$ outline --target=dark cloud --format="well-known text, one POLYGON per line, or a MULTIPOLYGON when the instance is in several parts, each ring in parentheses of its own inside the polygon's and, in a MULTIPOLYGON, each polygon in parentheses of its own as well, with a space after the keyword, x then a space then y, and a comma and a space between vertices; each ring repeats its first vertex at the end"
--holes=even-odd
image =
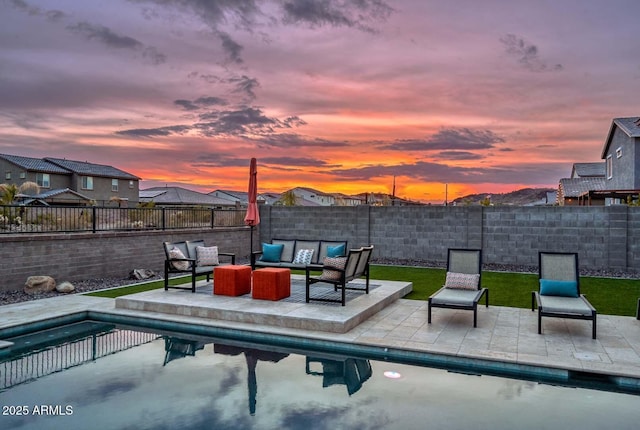
POLYGON ((298 157, 261 157, 259 160, 260 164, 273 165, 279 166, 294 167, 325 167, 330 166, 325 161, 317 159, 312 158, 298 157))
POLYGON ((484 158, 483 155, 470 152, 466 151, 443 151, 438 153, 436 157, 439 159, 450 160, 475 160, 484 158))
POLYGON ((239 64, 243 62, 240 54, 243 48, 241 45, 236 42, 226 33, 220 31, 219 35, 223 49, 227 54, 232 62, 239 64))
POLYGON ((242 109, 213 112, 201 116, 201 119, 212 120, 212 121, 194 124, 194 128, 199 129, 204 135, 208 136, 224 134, 237 135, 241 135, 251 132, 255 133, 270 132, 276 128, 282 123, 276 118, 270 118, 264 115, 261 109, 250 107, 242 109))
POLYGON ((257 79, 243 75, 239 77, 229 78, 226 82, 233 84, 235 87, 233 91, 235 93, 241 93, 246 95, 249 100, 255 99, 256 97, 254 90, 260 86, 260 85, 257 79))
POLYGON ((118 131, 115 133, 118 135, 134 137, 162 137, 177 134, 182 134, 187 132, 192 128, 189 126, 178 125, 174 126, 170 126, 150 129, 134 129, 118 131))
POLYGON ((512 34, 508 34, 500 38, 500 42, 505 46, 506 53, 517 59, 520 64, 525 68, 531 71, 537 72, 550 71, 558 71, 563 69, 562 64, 557 64, 550 66, 538 57, 538 47, 526 41, 521 37, 512 34))
POLYGON ((300 24, 306 24, 312 27, 318 27, 326 25, 337 27, 348 27, 370 32, 376 31, 372 24, 381 21, 385 21, 394 10, 382 0, 360 0, 356 1, 344 0, 288 0, 283 3, 284 17, 283 21, 287 23, 300 24))
POLYGON ((467 128, 452 128, 448 129, 443 129, 431 137, 424 139, 402 139, 381 145, 383 149, 403 151, 420 151, 443 150, 476 150, 493 148, 495 144, 504 142, 504 139, 489 130, 475 130, 467 128))
POLYGON ((175 100, 174 103, 175 105, 179 106, 188 111, 192 111, 200 109, 201 108, 189 100, 185 100, 179 99, 181 100, 175 100))
MULTIPOLYGON (((204 24, 210 28, 215 36, 219 38, 222 47, 232 62, 237 63, 242 63, 241 52, 243 47, 229 36, 226 32, 219 30, 223 25, 231 21, 235 27, 251 32, 256 25, 256 19, 263 14, 255 0, 223 0, 219 1, 205 0, 129 0, 134 3, 143 3, 154 4, 160 7, 172 9, 197 16, 204 24)), ((158 15, 158 11, 152 11, 145 9, 144 13, 147 18, 154 18, 158 15)))
POLYGON ((205 106, 209 106, 218 105, 222 106, 227 105, 227 101, 221 98, 213 96, 208 96, 206 97, 201 97, 195 100, 194 103, 198 105, 205 106))
MULTIPOLYGON (((261 109, 253 107, 242 107, 237 109, 225 110, 212 110, 198 114, 199 122, 191 125, 178 125, 153 128, 122 130, 115 133, 119 135, 143 137, 163 137, 178 134, 183 134, 191 131, 203 136, 218 136, 225 135, 242 137, 248 140, 269 144, 268 136, 280 129, 288 129, 305 123, 301 119, 294 117, 289 117, 283 120, 265 115, 261 109), (264 141, 259 137, 253 137, 257 135, 266 137, 264 141)), ((194 111, 200 109, 199 102, 203 104, 223 101, 216 98, 205 97, 193 101, 181 99, 174 101, 174 104, 188 111, 194 111)), ((321 146, 323 141, 318 140, 314 146, 321 146)))
POLYGON ((510 184, 520 184, 524 182, 535 183, 548 183, 549 177, 560 177, 566 173, 566 163, 529 164, 515 166, 471 167, 452 166, 438 163, 421 161, 412 164, 390 165, 372 165, 348 169, 334 169, 330 171, 339 180, 347 181, 360 180, 367 180, 377 177, 405 176, 421 182, 460 183, 487 183, 510 184))
POLYGON ((193 111, 203 109, 201 108, 217 105, 223 106, 227 104, 225 100, 217 97, 213 97, 201 97, 193 101, 181 99, 174 101, 174 104, 188 111, 193 111))
POLYGON ((349 146, 348 142, 341 141, 334 141, 318 138, 311 138, 293 133, 279 133, 277 134, 272 134, 252 139, 260 145, 264 145, 272 147, 286 148, 314 147, 319 148, 344 147, 349 146))
POLYGON ((143 57, 147 58, 154 64, 160 64, 166 62, 166 56, 160 53, 156 48, 146 46, 139 41, 131 37, 117 34, 109 28, 101 25, 96 25, 85 22, 80 22, 75 24, 66 26, 68 30, 75 33, 83 36, 90 40, 96 40, 112 48, 121 49, 128 49, 140 52, 143 57))
POLYGON ((196 159, 193 164, 194 167, 232 167, 247 166, 247 158, 239 158, 232 156, 228 156, 223 154, 217 153, 211 152, 213 153, 206 153, 199 155, 196 159))
POLYGON ((16 9, 27 13, 30 15, 34 16, 41 15, 42 13, 41 9, 37 7, 29 5, 28 3, 22 0, 10 0, 9 3, 12 6, 16 9))

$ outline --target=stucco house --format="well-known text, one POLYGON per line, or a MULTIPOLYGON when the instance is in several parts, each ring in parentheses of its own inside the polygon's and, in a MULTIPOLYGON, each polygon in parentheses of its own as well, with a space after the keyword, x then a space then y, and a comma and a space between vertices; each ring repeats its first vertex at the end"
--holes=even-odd
POLYGON ((70 204, 68 197, 73 196, 79 202, 89 201, 101 206, 113 205, 120 206, 135 206, 138 202, 139 182, 140 178, 129 173, 108 165, 50 157, 36 158, 5 154, 0 154, 0 169, 4 183, 20 185, 26 182, 36 182, 40 188, 40 195, 30 196, 41 202, 49 204, 70 204))
POLYGON ((563 205, 607 205, 627 202, 627 198, 637 199, 640 192, 640 117, 613 118, 601 155, 604 162, 584 163, 574 163, 572 170, 571 177, 560 179, 558 191, 558 204, 563 205))
POLYGON ((609 131, 601 156, 605 161, 605 174, 606 192, 591 193, 603 195, 613 200, 614 203, 626 200, 627 196, 637 196, 640 192, 640 117, 614 118, 609 131))

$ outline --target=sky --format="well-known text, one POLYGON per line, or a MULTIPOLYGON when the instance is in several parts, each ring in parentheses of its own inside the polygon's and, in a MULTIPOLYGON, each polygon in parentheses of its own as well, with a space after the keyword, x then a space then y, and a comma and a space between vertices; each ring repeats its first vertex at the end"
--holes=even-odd
POLYGON ((560 178, 569 177, 574 162, 598 162, 613 118, 639 116, 640 60, 637 26, 640 4, 637 0, 208 0, 39 0, 0 0, 0 153, 36 157, 59 157, 110 165, 141 177, 140 188, 179 186, 198 191, 247 190, 250 157, 258 158, 258 192, 279 192, 298 186, 349 194, 368 192, 391 193, 395 177, 396 196, 436 204, 472 193, 503 193, 526 187, 557 187, 560 178))

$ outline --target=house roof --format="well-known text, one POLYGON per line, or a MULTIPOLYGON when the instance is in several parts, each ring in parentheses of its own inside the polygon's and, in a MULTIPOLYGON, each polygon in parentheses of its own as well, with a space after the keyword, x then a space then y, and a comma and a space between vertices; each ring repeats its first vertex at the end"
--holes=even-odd
POLYGON ((42 192, 36 195, 19 195, 22 197, 21 204, 29 205, 36 201, 40 201, 43 202, 48 199, 55 197, 60 198, 65 195, 70 196, 74 200, 81 200, 90 201, 90 198, 68 188, 62 189, 53 189, 42 192))
POLYGON ((228 196, 233 200, 237 200, 241 202, 242 203, 247 203, 248 201, 248 192, 239 191, 227 190, 215 190, 210 193, 208 193, 208 195, 212 195, 217 192, 217 193, 221 193, 226 195, 228 196))
POLYGON ((79 161, 46 157, 44 160, 59 166, 73 173, 81 175, 85 175, 114 178, 133 180, 138 180, 141 178, 111 166, 79 161))
POLYGON ((300 190, 309 192, 318 196, 324 196, 333 197, 333 195, 319 190, 307 187, 296 187, 292 189, 295 193, 295 190, 300 190))
POLYGON ((574 163, 572 171, 572 178, 595 177, 604 177, 606 173, 606 167, 604 162, 592 162, 590 163, 574 163))
POLYGON ((154 187, 139 191, 139 197, 140 201, 149 201, 153 200, 155 203, 169 205, 191 205, 214 206, 235 206, 235 202, 231 200, 213 196, 184 188, 180 187, 154 187))
POLYGON ((141 178, 111 166, 85 162, 63 159, 49 157, 41 158, 26 157, 6 154, 0 154, 0 158, 18 166, 27 171, 47 173, 65 174, 68 175, 74 173, 81 175, 85 175, 134 180, 138 180, 141 178))
POLYGON ((630 137, 633 138, 640 138, 640 117, 628 117, 624 118, 617 118, 613 119, 609 132, 606 139, 601 158, 605 159, 606 157, 616 128, 620 129, 630 137))
POLYGON ((1 158, 27 171, 47 173, 70 174, 69 170, 50 162, 45 159, 36 158, 4 154, 0 154, 0 158, 1 158))
POLYGON ((596 191, 605 190, 606 188, 605 178, 601 177, 585 177, 583 178, 566 178, 560 179, 560 187, 565 198, 571 198, 578 197, 590 191, 596 191))

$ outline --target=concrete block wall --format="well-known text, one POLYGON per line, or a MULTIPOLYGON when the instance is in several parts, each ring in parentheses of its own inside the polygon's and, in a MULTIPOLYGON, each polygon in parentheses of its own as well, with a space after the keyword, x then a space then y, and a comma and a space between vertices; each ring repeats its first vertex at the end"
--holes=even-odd
POLYGON ((174 241, 203 239, 207 245, 217 245, 220 251, 235 253, 238 258, 247 258, 249 249, 250 232, 247 227, 181 231, 146 231, 63 234, 0 235, 0 260, 2 264, 0 271, 0 290, 7 291, 20 290, 29 276, 38 275, 46 275, 54 277, 57 282, 107 277, 117 277, 126 278, 133 269, 139 268, 150 269, 163 274, 164 254, 162 241, 174 241))
POLYGON ((470 206, 447 207, 437 206, 411 207, 261 207, 260 240, 267 242, 273 238, 328 239, 347 239, 350 246, 375 245, 374 258, 413 259, 445 261, 447 248, 482 248, 485 263, 522 265, 537 267, 538 251, 578 252, 581 266, 596 269, 615 269, 640 271, 640 208, 619 205, 603 207, 512 207, 504 206, 492 207, 470 206))
MULTIPOLYGON (((579 252, 581 266, 596 269, 616 269, 640 271, 640 208, 621 206, 600 207, 444 207, 436 206, 414 207, 260 207, 261 223, 254 231, 253 250, 260 250, 260 243, 276 238, 347 240, 350 247, 374 244, 374 258, 389 258, 445 261, 447 247, 482 248, 485 262, 537 266, 538 250, 579 252)), ((131 270, 142 267, 162 273, 164 257, 161 242, 204 239, 206 244, 218 246, 222 252, 233 252, 242 261, 247 261, 250 245, 250 229, 246 226, 184 231, 144 231, 60 234, 0 235, 0 291, 20 290, 29 275, 51 275, 59 282, 105 277, 127 277, 131 270)))

